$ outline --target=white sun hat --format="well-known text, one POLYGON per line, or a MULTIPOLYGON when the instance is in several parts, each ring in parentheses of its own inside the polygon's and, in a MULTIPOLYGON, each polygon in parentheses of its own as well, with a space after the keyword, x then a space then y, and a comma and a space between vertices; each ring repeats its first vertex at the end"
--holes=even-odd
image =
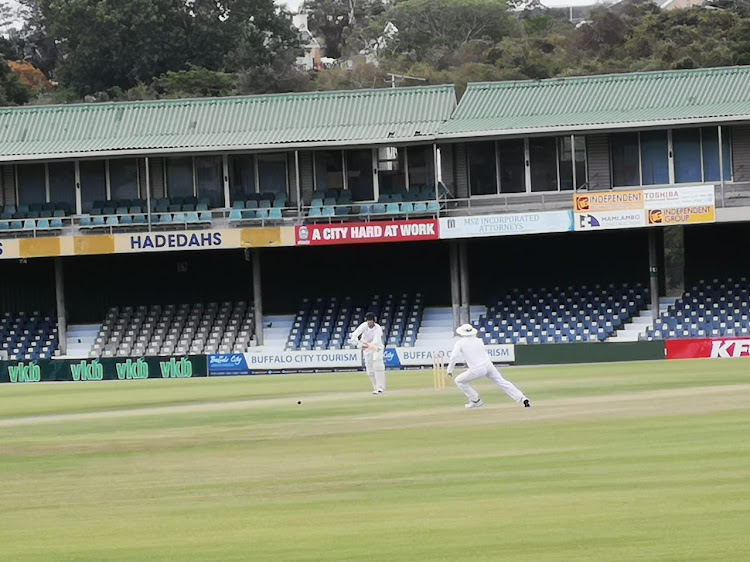
POLYGON ((479 332, 474 327, 469 324, 464 324, 460 326, 456 329, 456 334, 463 337, 474 336, 479 332))

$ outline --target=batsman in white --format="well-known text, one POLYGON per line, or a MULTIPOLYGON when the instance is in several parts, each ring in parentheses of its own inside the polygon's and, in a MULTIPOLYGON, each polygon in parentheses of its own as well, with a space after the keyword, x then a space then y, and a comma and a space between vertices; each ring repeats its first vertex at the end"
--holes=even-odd
POLYGON ((512 399, 518 403, 522 403, 524 407, 530 407, 530 401, 514 384, 504 378, 493 364, 485 348, 484 342, 477 336, 477 330, 469 324, 463 324, 456 329, 456 334, 462 337, 455 344, 451 353, 449 364, 446 370, 448 375, 452 376, 453 371, 460 358, 464 359, 468 369, 455 377, 455 383, 469 400, 465 405, 466 408, 480 408, 483 404, 480 395, 469 383, 486 376, 502 389, 512 399))
POLYGON ((374 313, 368 312, 365 316, 365 321, 358 326, 351 335, 348 342, 364 350, 365 365, 367 374, 371 381, 373 388, 373 394, 381 394, 385 391, 386 385, 386 380, 384 360, 384 354, 383 329, 376 321, 374 313))

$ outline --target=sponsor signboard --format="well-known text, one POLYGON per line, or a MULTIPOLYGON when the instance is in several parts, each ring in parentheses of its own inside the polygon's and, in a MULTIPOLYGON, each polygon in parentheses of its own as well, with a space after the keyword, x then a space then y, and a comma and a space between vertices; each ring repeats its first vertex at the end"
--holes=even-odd
POLYGON ((75 236, 49 237, 45 236, 26 238, 0 240, 0 259, 9 259, 82 255, 97 255, 195 250, 264 247, 294 245, 294 227, 282 227, 192 230, 182 231, 160 231, 107 234, 83 234, 75 236))
POLYGON ((573 230, 573 213, 569 211, 555 211, 551 212, 520 213, 468 216, 439 219, 440 239, 467 238, 530 234, 556 232, 564 232, 573 230))
POLYGON ((117 359, 44 360, 34 361, 0 361, 0 383, 20 383, 54 381, 80 382, 106 380, 135 380, 151 378, 182 378, 205 377, 207 373, 205 356, 170 356, 168 357, 156 357, 117 359))
MULTIPOLYGON (((385 364, 387 368, 397 368, 413 366, 432 366, 435 355, 444 357, 446 364, 451 356, 452 344, 444 347, 423 348, 407 347, 386 348, 384 355, 385 364)), ((513 363, 515 360, 515 347, 511 344, 504 344, 500 345, 487 345, 486 349, 493 363, 513 363)))
POLYGON ((750 338, 716 338, 712 339, 677 339, 665 341, 666 357, 668 359, 711 358, 731 358, 746 357, 750 356, 750 338))
POLYGON ((208 355, 208 368, 209 376, 236 375, 246 375, 258 371, 279 371, 324 368, 359 368, 362 364, 362 351, 357 349, 338 350, 300 351, 266 352, 251 352, 231 354, 208 355))
POLYGON ((645 210, 629 210, 627 211, 608 211, 585 213, 580 213, 576 215, 576 220, 575 229, 580 231, 589 230, 600 230, 630 228, 635 228, 644 226, 645 210))
POLYGON ((422 220, 407 220, 379 221, 356 223, 319 224, 296 226, 296 245, 301 246, 393 242, 435 240, 439 238, 439 222, 435 219, 426 219, 422 220))
POLYGON ((713 185, 690 186, 601 193, 578 194, 574 195, 575 230, 594 230, 687 224, 710 223, 715 222, 715 193, 713 185))

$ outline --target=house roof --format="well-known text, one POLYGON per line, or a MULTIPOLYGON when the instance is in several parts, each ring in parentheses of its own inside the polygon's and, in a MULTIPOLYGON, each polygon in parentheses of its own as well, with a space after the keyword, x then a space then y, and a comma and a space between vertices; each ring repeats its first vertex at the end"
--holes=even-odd
POLYGON ((197 99, 0 108, 0 161, 11 161, 61 158, 185 152, 308 148, 319 146, 348 146, 433 140, 440 125, 450 116, 456 105, 455 89, 451 85, 390 89, 378 89, 197 99))
POLYGON ((445 139, 544 133, 607 130, 626 128, 724 122, 750 121, 750 66, 562 78, 534 81, 514 81, 470 84, 453 115, 440 129, 439 137, 445 139))

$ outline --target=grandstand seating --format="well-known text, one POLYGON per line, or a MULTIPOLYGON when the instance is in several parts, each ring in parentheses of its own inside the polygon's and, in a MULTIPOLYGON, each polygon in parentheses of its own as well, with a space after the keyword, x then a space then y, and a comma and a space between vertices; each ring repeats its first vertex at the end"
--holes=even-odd
POLYGON ((435 198, 435 190, 432 186, 413 185, 410 190, 402 190, 391 193, 381 193, 377 202, 371 203, 352 202, 350 191, 337 189, 319 190, 313 192, 308 213, 308 218, 327 218, 334 217, 343 218, 353 215, 361 217, 379 216, 386 218, 395 216, 428 215, 433 215, 439 211, 441 205, 435 198))
POLYGON ((237 302, 181 304, 127 306, 110 308, 89 354, 90 357, 116 357, 174 355, 194 355, 218 353, 237 353, 246 351, 251 345, 254 333, 253 308, 244 301, 237 302))
POLYGON ((640 284, 630 287, 626 285, 618 286, 612 284, 606 287, 598 286, 561 289, 557 287, 552 290, 514 290, 500 299, 494 299, 488 307, 486 315, 480 316, 478 326, 480 335, 487 344, 518 343, 536 344, 593 341, 604 341, 640 310, 645 309, 649 302, 649 289, 640 284))
POLYGON ((750 285, 746 278, 735 279, 728 278, 724 280, 714 279, 709 282, 701 280, 676 300, 656 322, 654 327, 648 329, 643 339, 651 340, 687 338, 750 336, 750 285))
POLYGON ((23 312, 17 313, 6 312, 0 315, 0 350, 5 351, 9 360, 19 361, 45 359, 51 358, 58 344, 58 329, 56 325, 56 317, 52 314, 44 314, 37 311, 29 314, 23 312))
POLYGON ((340 299, 335 297, 329 298, 303 299, 294 320, 286 346, 286 350, 337 349, 348 347, 349 334, 364 320, 365 313, 370 311, 375 313, 384 330, 385 345, 410 347, 414 345, 424 309, 424 303, 422 295, 418 293, 412 296, 405 293, 401 295, 374 296, 360 301, 347 297, 340 299))
POLYGON ((59 234, 63 226, 63 220, 70 212, 70 206, 66 203, 45 203, 43 204, 32 204, 6 205, 0 209, 0 236, 27 236, 52 235, 59 234))

